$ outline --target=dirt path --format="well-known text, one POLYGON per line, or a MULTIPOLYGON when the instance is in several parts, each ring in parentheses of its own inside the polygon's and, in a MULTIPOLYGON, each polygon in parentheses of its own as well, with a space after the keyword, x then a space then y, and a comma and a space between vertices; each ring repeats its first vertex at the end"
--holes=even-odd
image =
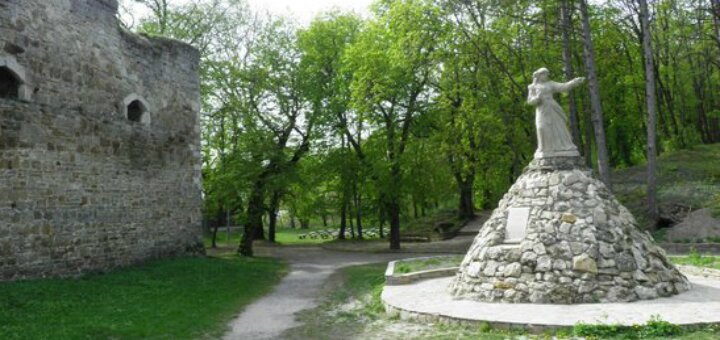
POLYGON ((396 253, 374 254, 330 251, 315 247, 261 247, 256 251, 258 256, 266 256, 284 259, 290 264, 290 271, 271 294, 264 297, 249 306, 235 319, 230 324, 231 330, 225 335, 223 339, 277 339, 284 331, 299 325, 294 314, 299 311, 315 307, 321 294, 321 287, 334 271, 346 266, 383 262, 404 258, 424 256, 426 254, 410 253, 396 253))

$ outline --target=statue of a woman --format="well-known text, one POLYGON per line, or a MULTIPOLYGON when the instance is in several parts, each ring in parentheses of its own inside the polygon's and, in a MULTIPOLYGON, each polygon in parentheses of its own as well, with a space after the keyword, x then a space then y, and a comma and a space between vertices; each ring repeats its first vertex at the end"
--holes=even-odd
POLYGON ((566 83, 559 83, 549 80, 549 72, 546 68, 542 68, 533 73, 533 83, 528 86, 529 93, 528 98, 528 104, 536 106, 536 123, 538 142, 538 148, 535 154, 535 158, 580 156, 576 146, 573 142, 567 123, 568 119, 561 107, 553 98, 553 94, 560 92, 567 92, 583 83, 585 78, 576 78, 566 83))

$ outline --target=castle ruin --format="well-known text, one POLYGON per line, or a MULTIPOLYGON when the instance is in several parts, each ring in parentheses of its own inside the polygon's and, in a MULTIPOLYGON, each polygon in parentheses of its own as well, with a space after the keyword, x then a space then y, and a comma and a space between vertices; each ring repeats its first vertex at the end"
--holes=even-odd
POLYGON ((0 0, 0 281, 55 276, 68 276, 132 264, 151 258, 179 255, 201 251, 201 169, 199 107, 199 52, 188 45, 167 39, 139 36, 122 29, 117 18, 118 0, 0 0))

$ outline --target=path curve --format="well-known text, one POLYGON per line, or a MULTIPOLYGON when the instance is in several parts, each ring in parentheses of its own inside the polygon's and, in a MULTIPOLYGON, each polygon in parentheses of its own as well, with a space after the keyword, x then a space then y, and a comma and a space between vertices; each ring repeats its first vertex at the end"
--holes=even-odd
POLYGON ((250 305, 236 318, 229 323, 230 330, 223 338, 228 340, 241 339, 277 339, 285 331, 300 325, 295 316, 296 312, 316 307, 321 293, 320 289, 333 272, 343 267, 364 264, 384 262, 405 258, 425 256, 427 254, 407 253, 363 253, 343 252, 326 250, 318 247, 285 247, 258 247, 255 254, 262 256, 281 258, 289 263, 289 272, 276 287, 273 292, 250 305))

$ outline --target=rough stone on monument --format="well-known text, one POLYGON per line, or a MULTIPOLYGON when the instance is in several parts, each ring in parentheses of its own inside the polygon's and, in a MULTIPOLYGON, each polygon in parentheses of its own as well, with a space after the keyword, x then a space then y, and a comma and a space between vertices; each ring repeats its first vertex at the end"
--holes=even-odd
MULTIPOLYGON (((664 251, 655 244, 649 234, 639 230, 631 213, 617 201, 602 182, 592 176, 580 157, 555 157, 551 158, 535 158, 499 203, 498 207, 483 226, 466 256, 450 288, 451 293, 457 297, 490 302, 537 303, 556 303, 627 302, 642 299, 651 299, 680 293, 689 289, 689 282, 667 259, 664 251), (529 208, 523 238, 508 244, 506 235, 509 211, 518 208, 529 208)), ((522 225, 513 225, 517 229, 522 229, 522 225)))

